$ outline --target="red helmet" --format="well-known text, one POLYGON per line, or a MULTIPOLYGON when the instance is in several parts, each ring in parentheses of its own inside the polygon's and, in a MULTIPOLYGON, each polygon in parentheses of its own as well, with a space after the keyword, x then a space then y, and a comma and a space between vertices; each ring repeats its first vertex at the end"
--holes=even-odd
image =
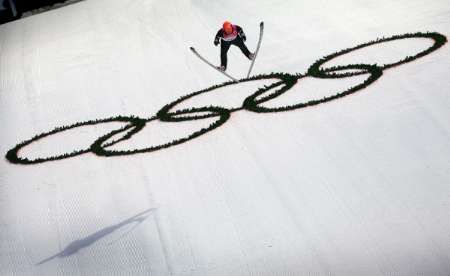
POLYGON ((228 34, 232 33, 233 30, 232 25, 229 21, 225 21, 223 24, 223 30, 226 31, 224 32, 228 34))

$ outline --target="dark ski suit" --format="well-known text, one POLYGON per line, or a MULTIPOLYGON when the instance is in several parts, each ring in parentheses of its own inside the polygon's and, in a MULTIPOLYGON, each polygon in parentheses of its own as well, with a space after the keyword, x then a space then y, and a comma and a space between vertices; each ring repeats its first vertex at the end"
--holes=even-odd
POLYGON ((245 34, 240 26, 236 25, 232 25, 233 31, 231 34, 226 34, 222 28, 217 33, 214 40, 214 45, 218 45, 220 40, 221 46, 221 64, 226 70, 227 64, 227 53, 231 45, 234 45, 238 47, 246 57, 250 59, 250 52, 244 43, 246 39, 245 34))

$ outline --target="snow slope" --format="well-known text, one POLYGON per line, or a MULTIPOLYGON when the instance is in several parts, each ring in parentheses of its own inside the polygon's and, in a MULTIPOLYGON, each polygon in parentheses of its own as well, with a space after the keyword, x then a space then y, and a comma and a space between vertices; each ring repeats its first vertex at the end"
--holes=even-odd
MULTIPOLYGON (((287 112, 261 114, 239 109, 220 127, 188 142, 155 152, 108 157, 88 153, 71 158, 31 165, 12 164, 5 158, 0 159, 0 275, 101 275, 122 274, 171 275, 382 275, 450 275, 450 85, 449 76, 450 48, 447 44, 427 56, 385 71, 377 81, 355 94, 322 104, 287 112)), ((80 122, 117 116, 152 117, 165 105, 184 95, 228 81, 224 77, 204 64, 188 50, 193 45, 203 55, 218 64, 220 51, 211 42, 223 19, 236 22, 246 30, 250 50, 256 45, 259 21, 264 20, 266 27, 264 40, 254 70, 255 75, 273 72, 304 73, 314 61, 331 53, 382 37, 428 31, 450 36, 450 6, 448 1, 386 0, 300 1, 296 0, 224 1, 192 0, 151 1, 89 0, 0 26, 0 152, 3 156, 18 143, 56 128, 80 122)), ((76 128, 42 139, 23 148, 18 154, 30 159, 42 158, 87 148, 102 135, 125 126, 123 121, 76 128)), ((131 138, 109 148, 117 150, 141 149, 178 139, 208 126, 215 118, 173 123, 153 120, 131 138)), ((432 46, 431 39, 408 39, 394 41, 363 49, 335 59, 326 65, 392 63, 432 46)), ((333 95, 368 78, 367 74, 348 78, 333 79, 303 78, 285 94, 264 104, 268 107, 282 106, 333 95)), ((265 85, 273 84, 277 80, 267 79, 227 86, 182 102, 176 109, 214 105, 231 109, 241 107, 243 100, 265 85)), ((229 54, 229 73, 238 78, 246 73, 249 63, 235 47, 229 54)))

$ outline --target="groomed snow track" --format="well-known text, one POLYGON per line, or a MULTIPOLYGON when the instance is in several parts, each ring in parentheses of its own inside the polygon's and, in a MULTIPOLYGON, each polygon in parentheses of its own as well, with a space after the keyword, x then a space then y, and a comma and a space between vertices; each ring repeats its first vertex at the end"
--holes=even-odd
MULTIPOLYGON (((0 161, 0 275, 450 275, 450 96, 449 66, 450 6, 447 1, 387 0, 300 1, 296 0, 226 1, 191 0, 151 1, 88 0, 0 26, 0 152, 3 157, 0 161), (249 48, 255 49, 261 20, 265 22, 264 41, 251 77, 235 84, 207 66, 188 50, 192 45, 209 60, 219 63, 219 50, 211 42, 224 19, 244 27, 249 48)), ((245 76, 250 63, 237 48, 230 49, 228 72, 235 77, 245 76)))

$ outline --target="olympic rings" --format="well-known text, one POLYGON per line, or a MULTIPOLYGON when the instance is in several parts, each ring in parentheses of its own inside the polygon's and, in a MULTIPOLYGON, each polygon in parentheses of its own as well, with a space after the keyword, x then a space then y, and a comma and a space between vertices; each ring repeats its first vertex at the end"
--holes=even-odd
POLYGON ((173 111, 177 105, 184 101, 229 85, 236 85, 236 82, 228 82, 185 95, 161 108, 155 116, 147 119, 131 116, 118 116, 110 118, 80 122, 67 126, 58 127, 50 131, 38 135, 17 145, 6 153, 6 159, 15 164, 33 164, 64 159, 91 152, 99 156, 119 156, 157 151, 187 142, 211 131, 221 126, 228 121, 232 113, 244 110, 259 113, 290 111, 331 101, 359 91, 371 84, 382 76, 384 70, 406 63, 427 55, 442 47, 448 40, 443 34, 435 33, 418 33, 399 35, 379 39, 337 52, 320 59, 310 66, 306 74, 275 73, 256 76, 240 80, 239 83, 265 79, 278 79, 279 81, 259 89, 244 100, 241 107, 229 109, 218 106, 212 106, 183 109, 173 111), (90 125, 97 125, 111 122, 127 122, 125 126, 110 132, 96 139, 89 148, 44 158, 38 158, 31 160, 25 157, 18 157, 19 151, 32 143, 42 139, 68 130, 90 125), (410 38, 428 38, 434 41, 433 45, 413 56, 408 56, 401 60, 390 64, 379 65, 375 64, 352 64, 336 66, 323 69, 322 66, 333 59, 359 49, 390 41, 410 38), (361 83, 328 97, 307 102, 277 107, 265 107, 261 105, 287 92, 303 78, 307 77, 322 78, 345 78, 364 74, 368 74, 367 78, 361 83), (147 123, 156 120, 163 122, 178 122, 198 120, 216 117, 216 120, 208 126, 195 131, 185 137, 163 144, 150 146, 142 149, 120 150, 113 150, 108 148, 131 138, 145 127, 147 123), (122 133, 126 133, 122 138, 111 141, 114 136, 122 133))

